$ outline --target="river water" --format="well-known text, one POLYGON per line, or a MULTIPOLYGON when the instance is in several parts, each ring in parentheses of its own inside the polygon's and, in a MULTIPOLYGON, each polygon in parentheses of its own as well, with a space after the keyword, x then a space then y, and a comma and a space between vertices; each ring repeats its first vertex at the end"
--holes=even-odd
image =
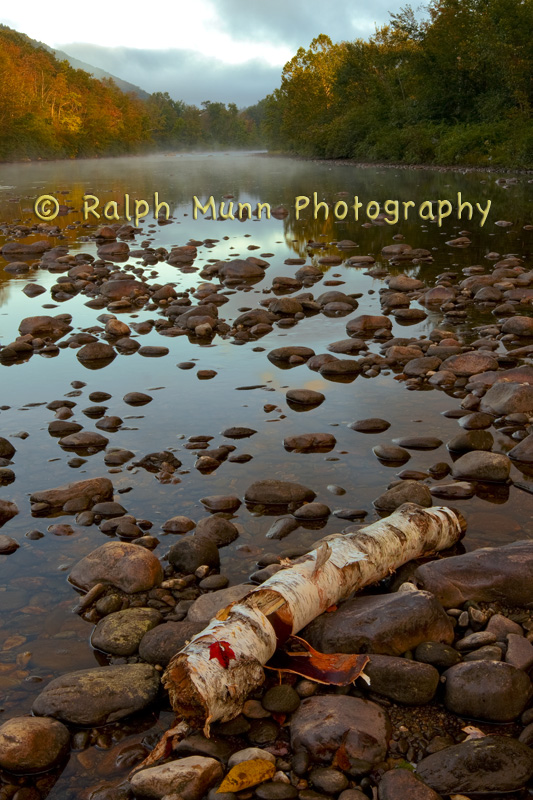
MULTIPOLYGON (((200 501, 206 495, 235 494, 242 498, 251 481, 270 477, 301 482, 332 508, 365 508, 369 523, 378 517, 371 503, 399 472, 377 461, 371 447, 408 434, 437 436, 445 442, 460 431, 456 420, 442 413, 459 407, 461 400, 441 390, 409 391, 391 372, 347 383, 328 381, 304 365, 281 371, 266 358, 271 348, 302 344, 324 354, 329 343, 346 337, 346 318, 328 318, 320 313, 289 328, 278 327, 259 340, 241 344, 217 336, 210 344, 160 336, 155 329, 139 338, 142 344, 168 346, 171 352, 162 359, 120 355, 105 369, 89 370, 78 361, 75 348, 62 349, 55 358, 35 356, 25 362, 0 366, 0 434, 15 444, 15 483, 0 488, 0 498, 16 502, 20 513, 1 530, 21 544, 15 554, 0 557, 0 720, 28 712, 44 683, 62 673, 107 663, 89 644, 92 626, 71 612, 78 596, 66 579, 72 564, 108 539, 96 526, 83 527, 67 514, 57 520, 31 518, 29 496, 33 492, 108 473, 101 452, 87 457, 80 466, 72 466, 72 453, 63 450, 46 429, 54 414, 45 405, 65 397, 76 403, 73 419, 94 430, 94 422, 81 413, 94 390, 109 393, 106 414, 123 418, 122 429, 109 435, 110 445, 131 449, 138 458, 153 451, 175 450, 182 463, 178 483, 160 483, 150 472, 128 468, 110 474, 118 499, 130 513, 154 523, 150 533, 160 539, 155 555, 163 556, 175 537, 162 534, 161 523, 178 513, 199 520, 206 512, 200 501), (219 469, 204 475, 194 468, 196 455, 182 446, 190 436, 211 435, 213 447, 229 441, 253 458, 246 463, 224 462, 219 469), (308 432, 333 432, 338 444, 327 454, 288 453, 283 446, 285 436, 308 432), (323 405, 300 414, 285 403, 286 388, 317 389, 327 395, 323 405), (355 433, 347 425, 365 417, 383 417, 392 423, 389 431, 371 436, 355 433), (235 425, 252 427, 258 433, 244 440, 224 440, 220 431, 235 425), (148 392, 154 401, 140 408, 127 407, 121 398, 130 391, 148 392), (51 522, 68 522, 75 531, 67 537, 48 532, 51 522), (198 380, 197 368, 217 371, 213 380, 198 380), (176 364, 194 360, 196 368, 182 371, 176 364), (35 540, 25 534, 37 530, 45 535, 35 540), (276 410, 266 414, 264 404, 276 405, 276 410)), ((63 234, 53 244, 68 244, 71 253, 96 253, 96 219, 82 227, 82 197, 92 193, 103 203, 116 199, 121 214, 123 197, 151 199, 155 191, 170 207, 172 224, 160 225, 147 217, 132 249, 148 238, 156 248, 214 239, 210 246, 200 246, 194 266, 200 269, 210 260, 263 256, 270 264, 263 281, 231 295, 218 314, 231 322, 245 308, 257 308, 276 275, 292 276, 298 267, 283 264, 287 258, 306 257, 308 265, 328 254, 339 254, 334 245, 308 252, 307 241, 353 240, 358 245, 341 256, 373 254, 379 264, 381 249, 400 233, 411 246, 431 250, 434 262, 392 268, 433 284, 438 273, 480 265, 490 268, 487 253, 517 254, 531 264, 533 233, 522 228, 532 220, 533 182, 525 175, 516 176, 516 183, 499 184, 497 174, 359 167, 277 158, 251 153, 205 153, 2 166, 0 175, 0 248, 6 240, 1 225, 21 220, 34 225, 33 201, 49 193, 76 210, 55 219, 63 234), (192 217, 194 194, 204 202, 212 195, 217 204, 228 194, 241 203, 283 205, 290 211, 285 219, 212 220, 192 217), (331 204, 357 196, 364 205, 360 219, 313 219, 308 209, 298 221, 293 207, 296 196, 314 196, 331 204), (407 220, 394 225, 369 223, 363 209, 372 199, 383 205, 386 199, 416 203, 407 220), (422 201, 451 201, 454 212, 440 225, 417 216, 422 201), (492 205, 483 228, 478 210, 470 221, 457 219, 457 193, 467 202, 492 205), (445 243, 466 229, 473 244, 462 250, 445 243), (506 228, 494 224, 502 219, 514 223, 506 228)), ((533 497, 515 487, 504 486, 455 503, 467 518, 466 550, 530 537, 533 530, 533 497)), ((7 263, 0 257, 0 344, 12 342, 24 317, 69 312, 75 332, 98 324, 99 311, 87 307, 84 294, 54 305, 48 293, 30 299, 21 291, 30 280, 49 289, 59 277, 37 267, 17 276, 3 270, 7 263)), ((254 515, 242 505, 233 521, 242 527, 238 540, 221 550, 221 570, 234 584, 248 579, 260 554, 312 543, 318 536, 343 530, 349 523, 333 516, 318 530, 299 529, 282 542, 264 539, 273 518, 254 515)), ((80 788, 127 774, 127 764, 117 762, 107 744, 72 754, 62 774, 40 787, 52 799, 77 797, 80 788)), ((329 288, 362 295, 356 314, 381 314, 378 293, 384 282, 366 275, 366 267, 341 266, 323 267, 325 279, 310 289, 316 296, 329 288)), ((174 282, 179 292, 202 282, 195 271, 183 271, 162 261, 146 272, 153 282, 174 282)), ((163 709, 122 728, 126 743, 140 741, 147 731, 163 729, 170 716, 163 709)), ((393 335, 419 337, 442 325, 443 313, 433 310, 423 322, 405 327, 393 322, 393 335)), ((474 327, 495 321, 490 312, 472 311, 455 329, 468 342, 478 338, 474 327)), ((412 451, 408 469, 423 470, 450 457, 444 445, 436 451, 412 451)), ((117 315, 127 323, 157 318, 157 311, 142 310, 117 315)), ((494 451, 507 452, 517 442, 496 434, 494 451)), ((524 478, 513 466, 513 477, 524 478)), ((33 234, 23 241, 44 238, 33 234)))

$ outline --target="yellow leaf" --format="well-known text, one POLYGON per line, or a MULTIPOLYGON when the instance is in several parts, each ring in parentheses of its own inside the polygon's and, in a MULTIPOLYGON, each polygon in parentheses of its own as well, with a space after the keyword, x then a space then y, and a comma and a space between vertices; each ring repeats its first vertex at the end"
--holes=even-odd
POLYGON ((234 766, 226 776, 217 791, 220 792, 237 792, 248 788, 270 779, 275 775, 275 765, 269 761, 264 759, 251 759, 253 760, 244 761, 234 766))

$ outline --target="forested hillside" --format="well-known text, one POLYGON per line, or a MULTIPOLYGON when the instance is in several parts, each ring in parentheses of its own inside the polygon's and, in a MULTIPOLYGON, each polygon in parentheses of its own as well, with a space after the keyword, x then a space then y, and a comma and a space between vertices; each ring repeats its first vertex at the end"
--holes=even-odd
POLYGON ((43 47, 36 47, 26 36, 0 25, 0 160, 28 158, 79 157, 99 155, 116 155, 160 148, 239 147, 254 146, 257 142, 257 126, 253 119, 237 109, 237 105, 206 102, 200 108, 172 100, 167 93, 155 93, 145 102, 134 94, 124 94, 112 81, 93 78, 86 72, 72 68, 67 61, 59 61, 43 47))
POLYGON ((372 161, 533 167, 533 127, 531 118, 533 93, 533 0, 433 0, 422 23, 409 6, 391 16, 391 24, 377 31, 369 41, 360 40, 333 44, 327 36, 318 36, 306 51, 302 47, 284 69, 280 88, 267 98, 265 130, 271 148, 324 157, 345 157, 372 161))

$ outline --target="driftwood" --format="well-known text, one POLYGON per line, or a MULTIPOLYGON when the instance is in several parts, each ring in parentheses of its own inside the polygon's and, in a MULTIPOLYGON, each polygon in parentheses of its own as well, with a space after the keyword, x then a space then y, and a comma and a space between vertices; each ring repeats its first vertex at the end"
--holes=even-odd
POLYGON ((330 535, 324 538, 313 551, 294 561, 291 566, 278 572, 239 601, 225 608, 171 660, 163 677, 164 686, 168 690, 171 704, 181 722, 171 733, 184 735, 190 728, 202 728, 208 737, 211 722, 230 720, 239 714, 249 693, 260 686, 264 679, 263 667, 281 644, 320 614, 354 592, 379 581, 408 561, 449 548, 464 535, 466 523, 457 511, 443 507, 425 509, 412 504, 406 504, 389 516, 354 533, 330 535))

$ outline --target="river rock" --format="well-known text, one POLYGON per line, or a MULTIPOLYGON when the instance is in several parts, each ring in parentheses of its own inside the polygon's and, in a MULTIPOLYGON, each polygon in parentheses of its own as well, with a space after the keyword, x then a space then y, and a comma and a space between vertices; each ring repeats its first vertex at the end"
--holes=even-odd
POLYGON ((161 527, 164 532, 169 533, 181 534, 186 533, 195 528, 195 523, 190 518, 183 516, 175 516, 163 523, 161 527))
POLYGON ((448 451, 460 453, 466 453, 472 451, 490 451, 494 444, 494 439, 491 433, 485 430, 470 430, 456 435, 446 444, 448 451))
POLYGON ((1 527, 19 513, 17 505, 13 502, 5 500, 0 500, 0 527, 1 527))
POLYGON ((286 450, 302 453, 307 452, 328 452, 332 450, 336 444, 336 440, 332 433, 308 433, 297 435, 289 436, 284 439, 284 446, 286 450))
POLYGON ((218 547, 222 547, 229 544, 239 537, 239 533, 235 525, 228 520, 218 516, 212 516, 200 519, 196 526, 195 538, 205 538, 212 542, 218 547))
POLYGON ((151 664, 156 664, 166 667, 172 657, 190 640, 205 627, 204 622, 192 622, 188 620, 177 622, 166 622, 153 628, 145 633, 139 645, 139 655, 145 661, 151 664))
POLYGON ((517 315, 505 320, 502 326, 502 332, 505 334, 513 334, 520 337, 533 337, 533 318, 526 316, 517 315))
POLYGON ((98 433, 90 431, 82 431, 60 438, 59 445, 65 449, 69 449, 77 451, 84 451, 91 449, 99 450, 105 448, 109 442, 109 439, 98 433))
POLYGON ((524 383, 504 382, 498 382, 489 388, 481 400, 480 407, 482 411, 486 411, 493 414, 504 415, 515 413, 529 413, 533 411, 533 385, 524 383))
POLYGON ((453 640, 453 626, 450 618, 430 592, 413 591, 360 597, 342 603, 336 611, 322 614, 303 629, 302 636, 317 650, 328 653, 342 652, 347 653, 377 653, 396 656, 413 649, 421 642, 433 641, 451 644, 453 640))
POLYGON ((72 570, 69 576, 70 582, 86 591, 98 583, 108 583, 128 593, 147 591, 160 584, 163 579, 163 571, 160 563, 156 556, 145 548, 133 544, 117 541, 103 544, 83 558, 72 570))
POLYGON ((254 588, 248 584, 239 584, 234 586, 229 587, 201 595, 195 600, 188 610, 187 621, 192 622, 201 622, 206 623, 221 610, 232 603, 240 600, 254 588))
POLYGON ((141 406, 151 402, 153 398, 149 395, 144 393, 138 392, 130 392, 123 396, 123 401, 127 404, 133 406, 141 406))
POLYGON ((389 317, 378 315, 362 315, 348 321, 346 328, 348 335, 356 337, 361 336, 371 336, 378 330, 382 329, 389 330, 392 328, 392 323, 389 317))
POLYGON ((417 773, 424 782, 443 795, 458 793, 479 793, 508 792, 520 789, 527 783, 533 774, 533 751, 522 743, 508 736, 496 735, 488 735, 482 738, 468 740, 452 747, 448 747, 423 759, 417 765, 417 773))
POLYGON ((137 652, 139 644, 145 633, 160 624, 164 617, 155 609, 149 608, 135 607, 111 613, 98 622, 91 636, 91 643, 93 647, 104 652, 119 656, 130 656, 137 652))
POLYGON ((395 445, 388 445, 380 444, 372 448, 373 453, 375 454, 377 458, 384 462, 389 462, 399 464, 406 463, 411 457, 407 450, 404 449, 395 445))
POLYGON ((348 427, 355 431, 365 433, 377 433, 386 431, 390 427, 390 423, 384 419, 376 418, 370 418, 366 419, 358 420, 348 425, 348 427))
POLYGON ((119 720, 150 705, 157 697, 159 689, 159 675, 153 666, 145 664, 129 664, 127 665, 114 665, 78 671, 63 675, 51 681, 35 699, 32 710, 35 715, 54 717, 71 724, 85 726, 102 725, 119 720))
POLYGON ((220 565, 220 559, 217 546, 214 542, 205 537, 198 538, 194 535, 179 541, 171 547, 168 556, 169 563, 174 567, 176 571, 185 574, 189 574, 194 573, 201 565, 206 565, 212 568, 218 569, 220 565))
POLYGON ((443 800, 440 796, 409 769, 398 768, 394 768, 385 773, 381 779, 378 789, 378 800, 384 800, 424 800, 443 800))
POLYGON ((136 796, 160 800, 199 800, 207 794, 210 788, 223 778, 223 768, 218 760, 204 756, 194 755, 170 761, 161 765, 140 770, 130 778, 130 784, 136 796))
MULTIPOLYGON (((0 534, 0 555, 9 555, 15 552, 19 548, 19 544, 16 540, 9 536, 0 534)), ((1 518, 1 503, 4 501, 0 501, 0 520, 1 518)))
POLYGON ((410 705, 421 705, 430 702, 435 694, 439 681, 439 672, 432 666, 407 659, 378 654, 372 654, 369 662, 364 669, 365 674, 370 678, 371 691, 397 702, 410 705))
POLYGON ((232 512, 238 510, 241 504, 241 500, 237 496, 231 495, 213 495, 202 498, 200 502, 211 512, 215 513, 220 512, 232 512))
POLYGON ((511 606, 526 606, 533 601, 533 541, 523 540, 495 548, 483 548, 461 555, 432 561, 418 567, 411 578, 418 586, 434 594, 440 603, 446 608, 459 608, 468 600, 488 602, 499 601, 511 606))
POLYGON ((0 767, 14 773, 28 773, 43 772, 52 768, 68 753, 70 746, 70 735, 68 730, 61 722, 52 719, 26 716, 10 718, 0 726, 0 767))
POLYGON ((6 459, 11 460, 16 451, 15 447, 4 437, 0 437, 0 459, 6 459))
POLYGON ((19 331, 22 336, 29 334, 31 337, 48 338, 55 340, 72 330, 72 326, 69 323, 70 315, 59 315, 55 317, 47 316, 41 316, 29 317, 22 320, 19 326, 19 331))
POLYGON ((108 302, 120 300, 124 298, 131 300, 148 293, 148 288, 146 284, 132 279, 124 280, 110 280, 103 284, 100 289, 100 293, 108 302))
POLYGON ((275 363, 277 362, 290 363, 291 358, 295 357, 304 361, 306 361, 310 358, 315 355, 315 351, 310 348, 302 346, 286 346, 270 351, 267 355, 269 360, 275 363))
POLYGON ((409 480, 402 480, 400 483, 388 490, 373 501, 373 505, 378 511, 387 512, 392 512, 407 502, 415 503, 426 508, 432 506, 432 497, 428 486, 417 481, 409 480))
POLYGON ((533 463, 533 435, 530 434, 509 451, 508 456, 515 461, 528 464, 533 463))
POLYGON ((97 503, 113 499, 113 485, 109 479, 101 477, 71 483, 52 489, 35 492, 30 496, 30 502, 32 506, 38 504, 40 509, 37 513, 32 509, 32 514, 47 515, 66 508, 72 512, 90 509, 97 503), (46 508, 41 508, 42 504, 46 504, 46 508))
POLYGON ((462 480, 473 480, 493 482, 506 482, 509 478, 511 463, 507 456, 483 451, 472 451, 464 454, 455 462, 452 468, 452 476, 457 479, 462 480))
POLYGON ((103 361, 108 362, 114 359, 117 355, 112 346, 102 342, 90 342, 79 349, 76 354, 78 359, 81 363, 103 361))
POLYGON ((291 744, 293 751, 305 750, 317 764, 327 764, 331 762, 338 750, 342 747, 343 758, 351 767, 345 771, 352 775, 360 775, 370 771, 372 765, 382 761, 385 756, 391 732, 390 724, 387 713, 373 702, 348 696, 327 695, 305 698, 291 719, 291 744))
POLYGON ((472 351, 452 356, 444 360, 438 369, 443 370, 450 371, 459 376, 470 376, 490 370, 496 370, 498 367, 498 362, 494 356, 475 351, 472 351))
POLYGON ((218 262, 219 267, 218 274, 222 280, 234 282, 241 280, 258 280, 264 277, 265 273, 263 268, 256 263, 256 259, 249 258, 245 260, 236 259, 226 262, 218 262))
POLYGON ((470 661, 455 665, 444 673, 445 682, 445 706, 452 712, 460 716, 496 722, 510 722, 521 714, 532 694, 531 682, 527 674, 507 663, 496 661, 470 661))
POLYGON ((286 393, 286 400, 297 405, 308 406, 316 406, 321 404, 325 399, 324 393, 308 389, 289 389, 286 393))
POLYGON ((300 484, 291 482, 271 479, 257 481, 250 485, 246 491, 245 496, 246 502, 251 504, 272 505, 279 505, 286 506, 293 503, 300 505, 306 502, 312 501, 316 496, 314 491, 300 484))
POLYGON ((293 516, 298 520, 314 520, 325 519, 330 516, 331 512, 330 508, 325 504, 317 502, 310 502, 312 503, 307 503, 295 510, 293 516))

